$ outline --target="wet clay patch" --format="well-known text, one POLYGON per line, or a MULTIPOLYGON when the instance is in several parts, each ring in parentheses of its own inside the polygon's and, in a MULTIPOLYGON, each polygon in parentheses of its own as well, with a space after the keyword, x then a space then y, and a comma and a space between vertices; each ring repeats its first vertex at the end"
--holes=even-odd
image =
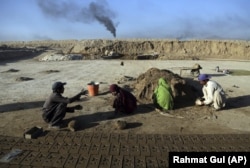
POLYGON ((49 74, 53 73, 57 73, 61 71, 58 70, 48 70, 40 72, 42 73, 49 74))
POLYGON ((2 73, 8 73, 19 72, 21 70, 13 69, 9 69, 9 70, 1 72, 2 73))
POLYGON ((25 81, 34 80, 34 78, 26 77, 19 77, 15 79, 17 80, 15 81, 25 81))
POLYGON ((250 75, 250 71, 246 70, 238 69, 234 70, 230 70, 230 75, 237 76, 249 76, 250 75))

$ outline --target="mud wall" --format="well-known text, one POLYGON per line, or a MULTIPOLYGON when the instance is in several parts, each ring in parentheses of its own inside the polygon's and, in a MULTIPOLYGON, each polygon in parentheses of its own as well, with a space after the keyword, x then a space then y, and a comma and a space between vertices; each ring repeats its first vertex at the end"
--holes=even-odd
POLYGON ((82 40, 80 41, 76 40, 54 41, 34 41, 4 42, 0 42, 0 52, 4 52, 2 48, 31 48, 42 48, 48 50, 57 50, 65 54, 82 54, 88 56, 93 56, 97 59, 103 55, 104 55, 105 51, 113 51, 122 55, 124 59, 135 59, 139 55, 145 55, 156 54, 158 55, 157 59, 163 59, 161 60, 170 59, 207 59, 211 58, 220 59, 231 59, 250 60, 250 41, 237 41, 207 40, 192 40, 188 41, 170 40, 149 40, 143 39, 135 40, 82 40))

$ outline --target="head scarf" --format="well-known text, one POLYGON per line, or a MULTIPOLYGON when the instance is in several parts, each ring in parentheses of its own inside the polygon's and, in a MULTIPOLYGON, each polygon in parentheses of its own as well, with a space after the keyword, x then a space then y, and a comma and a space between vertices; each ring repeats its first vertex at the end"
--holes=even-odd
POLYGON ((113 85, 110 85, 110 92, 118 92, 119 90, 119 86, 115 84, 111 84, 113 85))
POLYGON ((201 74, 198 76, 198 80, 201 81, 207 80, 211 78, 211 76, 206 74, 201 74))

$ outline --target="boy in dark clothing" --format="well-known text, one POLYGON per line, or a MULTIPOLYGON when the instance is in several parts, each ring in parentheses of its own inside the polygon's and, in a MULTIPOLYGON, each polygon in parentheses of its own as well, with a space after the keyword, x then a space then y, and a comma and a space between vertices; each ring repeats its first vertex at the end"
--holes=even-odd
POLYGON ((49 123, 49 128, 60 128, 60 124, 66 114, 66 112, 74 112, 74 110, 80 110, 82 107, 79 105, 77 105, 73 107, 67 107, 67 104, 75 101, 80 99, 81 95, 85 95, 85 91, 83 90, 72 98, 63 97, 62 95, 64 91, 64 85, 66 85, 66 83, 59 82, 55 82, 52 87, 53 92, 51 94, 46 100, 43 106, 43 110, 42 108, 43 113, 42 116, 45 122, 49 123))
POLYGON ((136 110, 137 106, 137 101, 135 96, 129 92, 121 88, 117 85, 116 84, 112 84, 110 87, 110 91, 112 94, 112 95, 116 96, 116 97, 113 103, 113 108, 115 108, 115 114, 117 114, 119 112, 127 114, 133 113, 136 110))

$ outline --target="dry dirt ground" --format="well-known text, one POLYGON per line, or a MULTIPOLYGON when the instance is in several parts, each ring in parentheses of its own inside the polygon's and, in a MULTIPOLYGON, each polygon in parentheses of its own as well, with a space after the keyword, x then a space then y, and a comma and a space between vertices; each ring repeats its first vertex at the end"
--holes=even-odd
MULTIPOLYGON (((47 125, 42 119, 41 109, 45 99, 51 92, 51 86, 56 81, 60 81, 67 82, 63 96, 72 97, 83 88, 87 88, 87 83, 91 81, 95 81, 100 83, 98 95, 93 97, 83 96, 81 100, 69 105, 81 104, 84 108, 72 114, 66 114, 65 123, 73 119, 77 120, 79 127, 78 131, 122 132, 141 133, 158 133, 181 134, 215 134, 250 133, 250 84, 249 86, 250 76, 236 76, 215 72, 215 67, 218 66, 222 69, 228 69, 232 70, 237 69, 250 70, 250 62, 217 60, 198 60, 194 61, 190 60, 163 60, 123 60, 124 66, 120 66, 121 60, 92 60, 70 61, 46 62, 39 62, 33 59, 4 62, 0 62, 0 66, 0 135, 5 135, 21 137, 26 130, 36 126, 43 127, 46 131, 47 125), (134 81, 123 81, 123 76, 128 76, 136 78, 142 73, 153 67, 161 69, 168 69, 175 73, 180 74, 180 67, 192 67, 195 63, 199 63, 203 68, 200 73, 207 73, 212 75, 212 80, 218 81, 223 87, 226 92, 228 100, 226 109, 216 112, 209 107, 199 107, 192 105, 182 107, 174 110, 174 117, 170 117, 161 115, 148 105, 143 104, 139 104, 138 109, 133 115, 123 116, 113 119, 108 119, 113 113, 110 101, 112 97, 108 90, 110 84, 119 82, 120 87, 128 85, 134 81), (114 127, 114 123, 118 120, 124 120, 128 123, 127 129, 119 130, 114 127)), ((183 75, 184 78, 190 77, 187 70, 183 75)))

